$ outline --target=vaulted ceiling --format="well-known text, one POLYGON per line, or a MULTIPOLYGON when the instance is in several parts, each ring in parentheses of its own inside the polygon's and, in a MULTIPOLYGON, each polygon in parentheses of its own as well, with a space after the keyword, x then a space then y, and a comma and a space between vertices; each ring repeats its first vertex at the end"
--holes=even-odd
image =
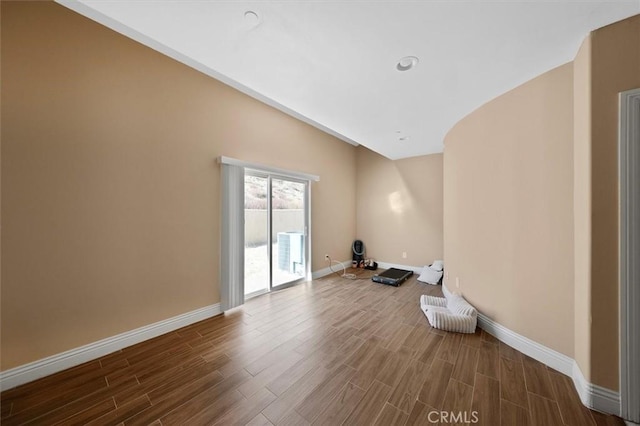
POLYGON ((57 1, 80 13, 338 137, 346 142, 363 145, 391 159, 397 159, 443 151, 443 138, 455 123, 482 104, 538 75, 573 59, 582 41, 590 31, 640 12, 640 0, 584 1, 558 0, 520 1, 515 0, 433 1, 283 0, 279 1, 153 0, 114 1, 106 0, 57 1), (418 58, 412 69, 401 71, 410 61, 399 61, 408 56, 418 58))

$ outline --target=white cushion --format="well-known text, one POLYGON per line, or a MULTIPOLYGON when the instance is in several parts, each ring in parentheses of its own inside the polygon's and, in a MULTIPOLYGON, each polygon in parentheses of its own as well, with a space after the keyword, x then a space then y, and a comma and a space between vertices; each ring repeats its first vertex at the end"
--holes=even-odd
POLYGON ((430 267, 435 270, 438 271, 442 271, 443 269, 443 261, 441 260, 435 260, 430 267))
POLYGON ((417 280, 423 282, 430 284, 436 285, 439 281, 443 274, 443 271, 437 271, 427 266, 425 266, 417 280))

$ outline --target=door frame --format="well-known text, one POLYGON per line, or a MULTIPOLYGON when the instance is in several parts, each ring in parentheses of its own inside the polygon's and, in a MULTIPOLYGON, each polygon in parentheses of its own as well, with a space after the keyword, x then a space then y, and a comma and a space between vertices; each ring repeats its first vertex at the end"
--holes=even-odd
POLYGON ((255 166, 245 167, 245 176, 249 175, 267 179, 267 253, 269 268, 269 282, 266 290, 261 290, 245 295, 246 298, 250 298, 274 291, 284 289, 308 280, 311 276, 311 234, 310 230, 311 212, 311 179, 306 178, 306 176, 292 176, 285 173, 279 169, 276 171, 272 169, 255 166), (304 218, 304 232, 304 273, 302 277, 276 286, 273 285, 273 252, 272 248, 273 244, 272 231, 273 227, 272 210, 272 180, 275 179, 299 183, 305 185, 303 202, 304 218))
MULTIPOLYGON (((273 259, 271 254, 269 259, 271 267, 270 291, 284 289, 308 280, 310 276, 311 245, 310 241, 311 239, 309 230, 310 228, 310 181, 306 179, 301 179, 297 177, 293 177, 275 173, 269 173, 269 190, 271 191, 271 183, 272 179, 276 179, 294 182, 304 184, 305 186, 303 201, 304 205, 304 228, 303 232, 304 238, 304 264, 305 262, 304 274, 301 278, 281 284, 277 286, 273 287, 273 259)), ((271 199, 269 202, 269 206, 271 209, 271 199)), ((268 215, 271 219, 271 210, 268 215)), ((271 232, 271 223, 268 231, 271 232)), ((270 193, 268 198, 272 198, 270 193)), ((271 234, 269 236, 271 239, 271 234)))
POLYGON ((640 141, 640 88, 620 93, 619 138, 618 148, 619 156, 619 241, 620 247, 619 266, 620 288, 620 416, 625 419, 640 424, 640 218, 640 144, 636 141, 640 141))

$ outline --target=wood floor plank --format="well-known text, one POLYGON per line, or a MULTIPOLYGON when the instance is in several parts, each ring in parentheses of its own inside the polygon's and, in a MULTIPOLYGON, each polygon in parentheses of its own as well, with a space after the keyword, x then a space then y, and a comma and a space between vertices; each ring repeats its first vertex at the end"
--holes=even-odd
MULTIPOLYGON (((219 372, 215 371, 186 386, 179 388, 168 394, 160 394, 156 396, 156 402, 152 399, 152 406, 125 421, 125 425, 131 425, 146 424, 161 418, 165 419, 162 423, 175 424, 182 424, 202 407, 206 407, 219 398, 234 389, 245 380, 251 377, 249 373, 242 371, 221 381, 219 372), (166 422, 168 418, 173 420, 166 422)), ((241 399, 242 395, 236 392, 241 399)))
POLYGON ((528 402, 527 393, 524 376, 523 367, 521 362, 512 360, 507 358, 501 357, 500 360, 500 372, 501 394, 502 398, 522 407, 528 407, 528 402))
POLYGON ((273 425, 265 416, 260 413, 259 414, 255 416, 252 420, 248 422, 245 426, 273 426, 273 425))
POLYGON ((554 393, 546 366, 535 360, 523 354, 523 364, 526 387, 528 391, 549 399, 554 399, 554 393))
POLYGON ((392 353, 390 350, 380 347, 375 347, 367 358, 362 364, 358 366, 357 370, 350 380, 350 382, 363 389, 366 391, 373 382, 378 374, 383 370, 389 361, 392 353))
POLYGON ((478 420, 476 424, 480 426, 492 426, 500 424, 501 411, 500 402, 500 385, 498 381, 487 376, 477 374, 476 376, 472 402, 472 412, 475 412, 478 420))
POLYGON ((236 403, 215 421, 214 425, 226 425, 235 424, 242 425, 247 423, 259 414, 267 406, 277 398, 277 397, 265 388, 248 398, 245 398, 236 403))
POLYGON ((473 387, 454 379, 450 379, 443 403, 442 412, 445 412, 455 416, 454 419, 449 419, 449 424, 460 425, 465 425, 473 418, 471 409, 473 393, 473 387))
POLYGON ((554 392, 554 398, 558 404, 562 419, 565 425, 572 426, 595 426, 595 421, 589 410, 582 404, 571 379, 564 375, 556 372, 548 372, 554 392))
POLYGON ((501 402, 500 412, 501 414, 501 426, 510 426, 514 425, 523 426, 527 426, 530 424, 529 417, 529 413, 528 409, 522 407, 512 403, 509 401, 502 399, 501 402))
MULTIPOLYGON (((64 425, 85 425, 89 422, 98 418, 112 411, 116 408, 115 404, 112 398, 110 398, 85 409, 79 412, 66 417, 64 420, 64 425)), ((49 416, 45 416, 38 421, 39 424, 49 424, 50 419, 46 418, 49 416)))
POLYGON ((431 366, 425 381, 418 395, 418 400, 421 401, 427 405, 440 409, 442 406, 447 388, 453 372, 454 366, 450 363, 440 359, 436 359, 431 366))
POLYGON ((345 421, 344 424, 349 425, 369 425, 373 424, 384 406, 385 401, 391 391, 390 387, 378 381, 374 381, 363 397, 349 416, 345 421))
POLYGON ((54 386, 49 392, 39 392, 32 395, 28 394, 23 398, 14 400, 12 409, 13 415, 17 415, 21 413, 38 412, 45 412, 52 407, 59 407, 84 396, 107 388, 108 384, 103 375, 102 376, 88 378, 85 382, 77 380, 73 383, 69 383, 62 386, 54 386))
POLYGON ((427 337, 423 342, 422 346, 418 348, 416 352, 416 356, 419 360, 427 365, 430 365, 436 357, 436 356, 444 338, 443 336, 436 334, 430 331, 427 337))
POLYGON ((371 336, 365 340, 363 344, 347 358, 343 362, 347 365, 353 368, 358 368, 370 355, 370 354, 382 341, 379 337, 371 336))
POLYGON ((562 426, 563 424, 558 405, 556 402, 532 393, 528 393, 530 407, 531 425, 534 426, 562 426))
POLYGON ((459 351, 462 340, 462 334, 458 333, 445 333, 443 340, 439 347, 436 357, 442 359, 455 365, 459 351))
POLYGON ((9 401, 4 400, 0 401, 0 419, 3 419, 11 415, 12 404, 14 404, 10 401, 9 401))
POLYGON ((411 334, 414 331, 415 327, 405 324, 400 324, 397 330, 387 339, 382 343, 383 347, 393 350, 398 347, 402 346, 404 342, 411 334))
POLYGON ((406 413, 410 413, 414 403, 427 377, 429 370, 429 366, 413 358, 409 363, 402 377, 389 396, 388 402, 406 413))
POLYGON ((626 423, 620 418, 616 416, 607 415, 596 411, 591 411, 591 413, 597 426, 626 426, 626 423))
POLYGON ((451 377, 473 387, 474 384, 475 376, 478 360, 478 348, 473 347, 461 344, 459 354, 451 377))
MULTIPOLYGON (((89 378, 95 378, 96 374, 100 375, 101 363, 99 360, 94 360, 51 375, 30 383, 25 384, 2 392, 2 401, 13 401, 27 397, 32 397, 37 394, 49 392, 54 389, 61 386, 65 388, 69 384, 79 380, 80 382, 85 381, 89 378)), ((110 356, 108 354, 105 358, 110 356)))
POLYGON ((342 424, 347 417, 348 417, 365 395, 365 391, 352 383, 348 382, 343 387, 330 402, 326 409, 322 411, 318 417, 313 423, 315 425, 333 426, 342 424))
MULTIPOLYGON (((212 425, 229 412, 232 408, 246 400, 237 390, 232 390, 219 394, 214 398, 210 395, 205 395, 209 402, 200 408, 197 412, 192 411, 192 406, 183 405, 178 407, 166 416, 162 417, 160 420, 162 424, 175 425, 189 424, 200 425, 212 425), (179 422, 175 420, 180 418, 179 422)), ((262 396, 259 392, 252 397, 262 396)))
POLYGON ((290 410, 277 424, 279 426, 307 426, 311 424, 302 417, 294 410, 290 410))
POLYGON ((431 420, 433 418, 439 419, 439 416, 435 416, 429 413, 435 412, 440 414, 440 411, 433 408, 419 401, 417 401, 414 405, 411 411, 405 424, 408 426, 420 426, 424 425, 433 424, 431 420))
POLYGON ((409 415, 400 410, 388 403, 385 403, 384 407, 376 420, 375 426, 400 426, 405 425, 409 415))
POLYGON ((341 364, 330 371, 322 382, 321 382, 294 408, 301 416, 311 423, 325 410, 335 396, 352 378, 356 374, 356 370, 344 364, 341 364))
POLYGON ((263 410, 263 414, 274 424, 278 424, 283 417, 297 405, 301 402, 321 383, 330 375, 331 371, 323 367, 319 367, 312 370, 296 382, 283 393, 276 400, 263 410))
POLYGON ((286 370, 274 379, 269 382, 266 386, 271 392, 278 396, 282 395, 286 391, 293 385, 304 377, 311 371, 320 367, 317 363, 314 358, 302 358, 299 362, 295 363, 291 368, 286 370))
POLYGON ((499 353, 501 357, 509 359, 515 361, 522 362, 523 358, 522 354, 510 346, 502 342, 499 342, 499 353))
POLYGON ((478 353, 478 359, 477 372, 486 376, 499 380, 499 352, 498 345, 487 342, 483 340, 478 353))
POLYGON ((114 410, 109 412, 102 416, 88 422, 86 426, 102 426, 117 425, 121 423, 151 406, 150 401, 146 395, 143 395, 135 400, 118 407, 114 410))
POLYGON ((499 344, 499 340, 494 336, 484 330, 482 330, 482 340, 489 343, 496 344, 496 345, 499 344))
POLYGON ((390 354, 388 362, 380 370, 376 376, 375 379, 393 388, 402 377, 406 369, 407 369, 410 358, 410 351, 407 349, 403 350, 401 347, 399 350, 390 354))
POLYGON ((284 355, 279 361, 261 371, 256 375, 241 385, 238 389, 245 397, 249 397, 263 388, 266 388, 269 383, 282 375, 287 373, 290 369, 305 357, 293 351, 284 355))
POLYGON ((340 346, 331 352, 326 354, 321 358, 319 358, 319 362, 325 367, 330 367, 344 362, 345 359, 349 359, 364 343, 364 340, 354 335, 353 335, 340 346))
POLYGON ((480 328, 476 328, 475 332, 466 334, 463 335, 462 343, 468 346, 475 347, 473 348, 479 349, 481 346, 483 341, 482 338, 482 331, 480 328))

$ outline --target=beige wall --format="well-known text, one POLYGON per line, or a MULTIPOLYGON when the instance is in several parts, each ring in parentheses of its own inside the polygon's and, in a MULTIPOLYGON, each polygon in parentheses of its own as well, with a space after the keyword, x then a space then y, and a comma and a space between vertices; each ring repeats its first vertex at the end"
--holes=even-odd
POLYGON ((592 382, 613 390, 618 390, 619 374, 619 331, 618 326, 619 320, 618 233, 618 128, 619 92, 640 87, 640 14, 636 16, 600 29, 591 34, 591 172, 592 179, 591 192, 591 301, 592 328, 591 365, 592 382))
POLYGON ((349 247, 355 236, 356 182, 356 149, 185 66, 109 30, 52 2, 2 2, 2 330, 2 366, 3 370, 211 304, 219 302, 219 228, 220 170, 214 159, 220 155, 321 175, 321 181, 312 184, 313 270, 324 268, 324 252, 339 258, 350 258, 349 247))
POLYGON ((459 122, 446 136, 444 158, 444 246, 448 277, 445 282, 450 289, 456 290, 456 277, 459 278, 459 290, 487 316, 514 331, 568 356, 573 356, 574 346, 573 181, 573 66, 567 63, 489 102, 459 122))
POLYGON ((365 243, 367 255, 379 261, 412 266, 429 265, 434 259, 443 259, 443 211, 442 207, 443 191, 442 183, 443 171, 442 154, 437 154, 392 161, 361 146, 357 148, 357 237, 365 243), (407 254, 406 258, 401 257, 403 252, 407 254))
POLYGON ((575 335, 574 357, 586 380, 591 380, 591 359, 590 355, 591 341, 591 268, 591 143, 591 37, 587 36, 579 50, 573 63, 574 83, 574 188, 573 200, 574 204, 574 295, 575 315, 574 319, 575 335))

